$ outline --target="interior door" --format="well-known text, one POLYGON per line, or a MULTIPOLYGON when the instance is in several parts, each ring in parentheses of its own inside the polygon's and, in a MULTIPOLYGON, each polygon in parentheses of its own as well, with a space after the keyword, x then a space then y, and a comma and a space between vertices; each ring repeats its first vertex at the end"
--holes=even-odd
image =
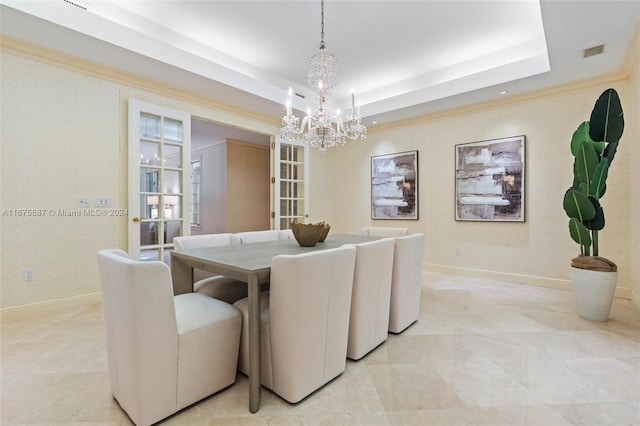
POLYGON ((289 229, 292 220, 302 223, 306 222, 309 216, 309 204, 308 199, 309 189, 309 174, 308 159, 309 147, 301 141, 285 142, 277 135, 272 146, 274 189, 274 200, 273 229, 289 229))
POLYGON ((169 253, 173 246, 173 237, 190 234, 190 141, 191 131, 189 114, 132 99, 129 102, 128 118, 129 122, 128 131, 129 176, 128 181, 129 224, 128 229, 128 251, 131 257, 142 260, 158 260, 170 263, 169 253))

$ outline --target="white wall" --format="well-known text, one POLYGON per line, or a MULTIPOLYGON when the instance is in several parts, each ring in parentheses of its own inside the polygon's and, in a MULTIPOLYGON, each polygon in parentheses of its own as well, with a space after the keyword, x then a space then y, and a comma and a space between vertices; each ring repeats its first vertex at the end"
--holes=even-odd
POLYGON ((0 194, 0 212, 6 212, 0 219, 0 305, 4 318, 11 308, 29 309, 29 305, 52 306, 57 300, 68 301, 72 299, 96 300, 99 291, 96 252, 104 248, 127 248, 127 217, 95 217, 61 216, 57 210, 75 211, 78 196, 110 196, 114 208, 127 208, 127 99, 134 98, 188 112, 198 117, 264 134, 276 133, 278 126, 256 116, 195 101, 193 95, 188 99, 169 88, 154 85, 148 79, 131 81, 126 84, 119 80, 122 76, 114 71, 112 80, 107 69, 67 58, 59 58, 55 53, 1 39, 0 74, 2 93, 0 100, 1 141, 0 194), (18 216, 10 214, 23 209, 44 209, 44 216, 18 216), (24 268, 34 268, 36 280, 25 282, 22 278, 24 268))
MULTIPOLYGON (((315 223, 321 221, 329 222, 332 226, 330 232, 335 232, 333 225, 333 195, 334 189, 332 185, 333 168, 332 159, 330 152, 321 153, 312 147, 309 151, 309 190, 312 195, 309 200, 309 223, 315 223)), ((334 149, 339 150, 340 146, 334 149)))
MULTIPOLYGON (((626 79, 611 83, 498 105, 466 110, 379 130, 372 127, 366 142, 354 142, 331 152, 332 168, 332 229, 336 232, 358 232, 363 225, 406 226, 413 232, 426 233, 425 264, 430 269, 464 274, 483 275, 518 282, 569 288, 569 260, 580 252, 568 235, 568 220, 562 208, 563 195, 572 182, 572 157, 569 148, 571 137, 578 124, 589 118, 594 103, 602 91, 611 85, 619 91, 624 103, 623 107, 632 111, 638 96, 626 79), (454 220, 454 145, 464 143, 506 137, 516 135, 526 135, 526 223, 463 222, 454 220), (419 150, 419 221, 372 221, 370 217, 370 156, 415 150, 419 150), (461 253, 456 255, 455 246, 460 246, 461 253)), ((629 207, 631 175, 630 147, 638 120, 627 119, 627 131, 621 144, 621 151, 610 171, 607 194, 602 201, 608 225, 600 234, 600 254, 617 262, 619 266, 619 287, 632 288, 634 267, 631 255, 631 211, 629 207)))
MULTIPOLYGON (((588 118, 594 101, 610 84, 620 92, 627 117, 627 127, 609 179, 609 190, 603 202, 609 224, 601 235, 601 252, 617 262, 621 271, 619 285, 640 291, 639 249, 640 230, 631 212, 638 211, 640 148, 638 143, 638 67, 631 78, 579 89, 564 87, 555 93, 507 104, 458 111, 386 128, 370 128, 368 138, 322 154, 311 151, 311 221, 326 220, 332 224, 332 233, 357 232, 365 225, 402 225, 428 236, 424 262, 429 268, 459 273, 488 274, 516 281, 555 285, 569 281, 569 259, 579 251, 567 235, 567 224, 561 205, 562 194, 571 182, 571 159, 568 148, 570 137, 578 123, 588 118), (479 223, 453 221, 454 144, 519 134, 527 135, 527 221, 523 223, 479 223), (371 221, 370 216, 370 156, 416 149, 420 151, 419 221, 371 221), (456 244, 463 250, 459 256, 453 252, 456 244)), ((108 70, 83 69, 84 64, 61 64, 47 56, 41 58, 11 50, 3 39, 0 66, 2 93, 0 100, 1 127, 0 209, 75 209, 78 195, 111 196, 115 207, 126 208, 127 154, 126 133, 127 99, 133 97, 190 112, 196 116, 267 134, 276 132, 279 125, 213 106, 152 85, 148 81, 125 83, 107 78, 108 70)), ((47 213, 44 217, 0 216, 0 284, 2 309, 95 293, 99 290, 95 254, 100 248, 126 247, 127 218, 51 216, 47 213), (23 268, 35 268, 36 280, 23 282, 23 268)))
POLYGON ((119 236, 127 221, 119 217, 88 217, 64 216, 61 211, 76 211, 78 196, 110 196, 114 207, 127 207, 120 204, 120 176, 126 173, 126 166, 121 163, 121 152, 127 150, 120 138, 120 98, 117 84, 18 56, 3 53, 1 59, 2 94, 0 98, 2 128, 1 191, 2 195, 0 235, 2 250, 0 277, 3 308, 98 292, 96 253, 101 248, 119 246, 119 236), (44 215, 35 217, 11 215, 15 209, 44 209, 44 215), (34 268, 35 280, 23 281, 24 268, 34 268))
POLYGON ((193 151, 192 156, 192 161, 197 160, 201 160, 201 223, 199 228, 192 227, 192 235, 207 234, 226 232, 227 226, 227 146, 226 141, 210 144, 199 150, 193 151))
POLYGON ((630 225, 628 230, 631 241, 630 257, 632 261, 629 266, 632 279, 632 297, 635 307, 640 310, 640 254, 640 222, 637 217, 640 210, 640 52, 640 27, 636 27, 635 43, 632 48, 635 54, 630 82, 630 91, 632 95, 625 106, 625 118, 626 124, 624 138, 621 142, 620 150, 624 149, 629 157, 630 177, 630 199, 628 205, 631 215, 630 225))
POLYGON ((226 140, 208 145, 201 149, 193 151, 192 160, 201 159, 202 184, 201 227, 191 227, 192 235, 270 229, 269 171, 270 152, 268 147, 232 140, 226 140))

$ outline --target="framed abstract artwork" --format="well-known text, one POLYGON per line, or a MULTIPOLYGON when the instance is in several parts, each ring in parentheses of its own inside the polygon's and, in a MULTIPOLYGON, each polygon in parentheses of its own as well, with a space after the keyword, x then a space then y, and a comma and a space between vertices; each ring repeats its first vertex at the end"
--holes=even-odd
POLYGON ((525 135, 455 145, 455 219, 462 221, 486 221, 525 222, 525 135))
POLYGON ((418 151, 404 152, 371 157, 371 213, 372 219, 399 219, 418 220, 418 151))

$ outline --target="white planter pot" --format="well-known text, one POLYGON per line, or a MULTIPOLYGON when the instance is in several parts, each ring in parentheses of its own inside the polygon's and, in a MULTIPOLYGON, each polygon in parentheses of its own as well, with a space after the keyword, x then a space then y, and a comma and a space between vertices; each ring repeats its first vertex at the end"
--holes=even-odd
POLYGON ((588 320, 597 321, 607 321, 610 313, 617 282, 617 272, 608 272, 594 271, 571 267, 571 274, 578 311, 580 316, 588 320))

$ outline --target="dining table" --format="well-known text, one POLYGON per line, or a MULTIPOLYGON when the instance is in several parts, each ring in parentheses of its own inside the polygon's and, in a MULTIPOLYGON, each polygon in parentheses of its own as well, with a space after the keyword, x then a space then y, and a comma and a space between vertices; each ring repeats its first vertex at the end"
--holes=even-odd
POLYGON ((174 294, 177 295, 194 291, 194 269, 199 269, 234 279, 247 284, 249 311, 248 315, 249 343, 249 412, 254 413, 259 410, 261 389, 261 362, 260 307, 261 285, 269 282, 272 259, 279 255, 294 255, 339 247, 345 244, 356 244, 380 239, 380 237, 343 234, 329 234, 325 240, 311 247, 301 247, 295 239, 287 239, 245 244, 235 244, 223 246, 171 251, 171 266, 174 294))

